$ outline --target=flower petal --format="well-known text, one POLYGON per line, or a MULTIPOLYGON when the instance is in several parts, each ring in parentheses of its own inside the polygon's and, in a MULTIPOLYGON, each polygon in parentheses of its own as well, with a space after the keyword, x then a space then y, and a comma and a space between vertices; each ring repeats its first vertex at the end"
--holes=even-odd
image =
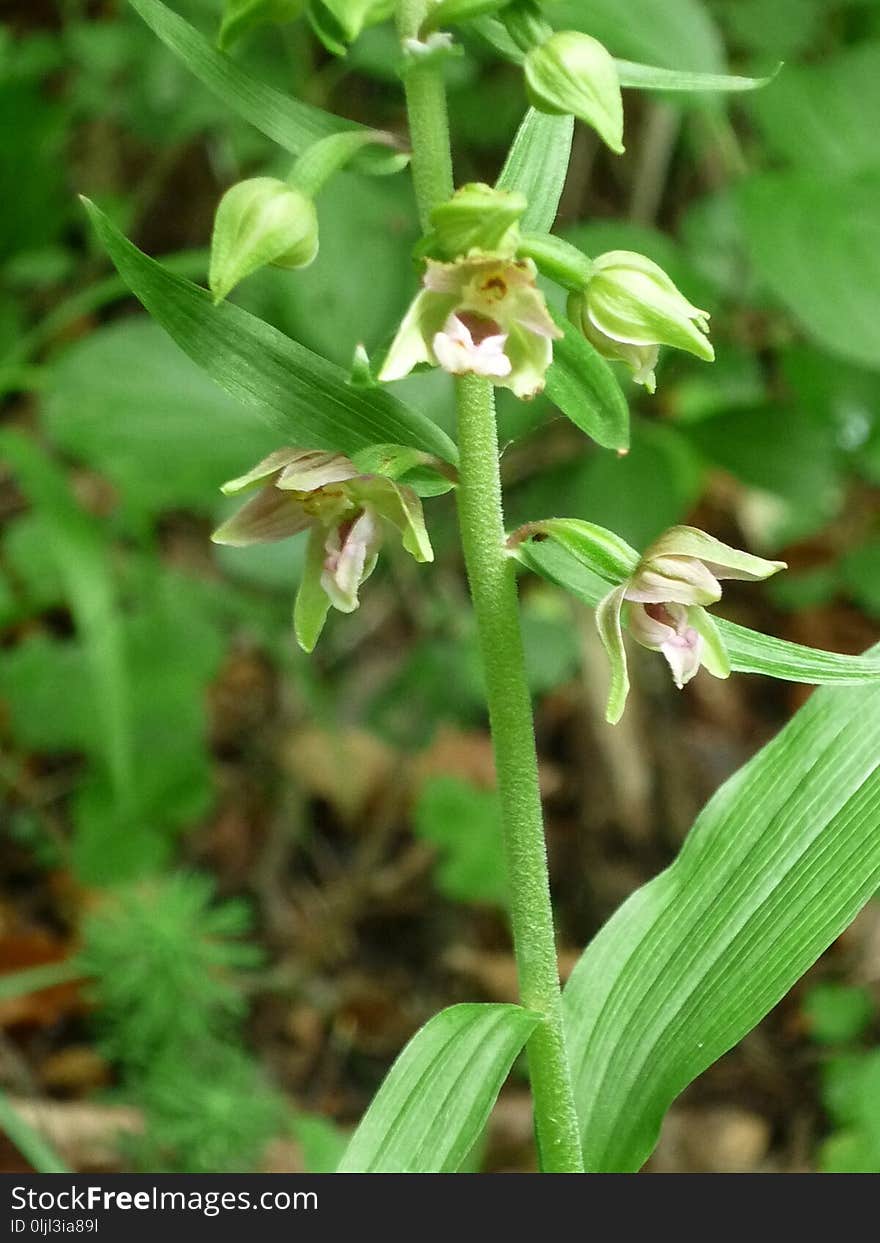
POLYGON ((361 476, 352 486, 352 492, 384 519, 390 522, 400 533, 404 549, 418 561, 424 563, 433 562, 434 556, 425 525, 421 501, 413 489, 405 485, 398 484, 385 476, 361 476))
POLYGON ((684 606, 674 603, 654 604, 647 609, 644 604, 635 604, 631 607, 628 618, 628 628, 633 637, 644 647, 662 653, 670 667, 676 686, 680 689, 695 676, 699 669, 703 650, 703 640, 699 631, 691 624, 688 611, 684 606))
POLYGON ((454 295, 423 289, 414 299, 401 324, 386 357, 378 378, 380 382, 386 383, 398 380, 409 374, 419 364, 435 362, 431 349, 431 342, 455 307, 456 299, 454 295))
POLYGON ((697 558, 685 556, 659 556, 646 554, 627 586, 626 598, 631 601, 662 604, 670 602, 685 605, 703 605, 717 602, 721 598, 722 588, 709 569, 697 558))
POLYGON ((729 677, 731 672, 731 664, 725 643, 713 617, 703 607, 695 606, 688 610, 688 618, 690 623, 703 639, 701 658, 702 665, 709 673, 718 678, 725 679, 729 677))
POLYGON ((341 523, 328 532, 324 546, 325 555, 320 583, 334 608, 345 613, 355 612, 359 604, 358 591, 360 586, 369 576, 375 567, 382 535, 377 515, 367 508, 351 523, 341 523))
POLYGON ((607 594, 599 603, 596 609, 595 618, 598 631, 610 663, 611 677, 605 717, 609 723, 616 724, 622 716, 629 690, 628 670, 621 623, 621 611, 624 599, 624 586, 619 586, 607 594))
POLYGON ((688 526, 678 526, 670 529, 649 547, 644 554, 644 561, 653 561, 658 558, 675 557, 696 558, 703 562, 716 578, 756 581, 765 579, 787 567, 786 562, 767 560, 733 548, 698 529, 688 526))
POLYGON ((227 495, 234 495, 252 488, 264 482, 282 470, 290 463, 303 454, 303 450, 292 447, 285 447, 274 451, 260 462, 247 473, 224 483, 221 487, 221 492, 227 495))
POLYGON ((312 520, 295 497, 284 493, 270 485, 249 501, 210 536, 212 541, 219 544, 234 546, 248 546, 253 544, 275 542, 297 534, 311 525, 312 520))
POLYGON ((302 452, 297 458, 285 466, 275 483, 276 487, 285 491, 312 492, 326 486, 347 481, 359 474, 352 461, 342 454, 324 451, 302 452))
POLYGON ((316 526, 310 531, 304 568, 294 607, 294 632, 299 645, 307 654, 313 651, 323 629, 331 604, 330 599, 321 584, 325 555, 323 530, 316 526))

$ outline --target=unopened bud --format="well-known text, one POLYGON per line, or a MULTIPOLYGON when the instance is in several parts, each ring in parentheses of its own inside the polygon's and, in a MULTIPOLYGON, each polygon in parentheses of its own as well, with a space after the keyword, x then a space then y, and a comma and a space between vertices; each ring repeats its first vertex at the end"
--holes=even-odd
POLYGON ((435 208, 431 216, 433 231, 428 240, 431 251, 439 258, 450 260, 465 256, 474 251, 511 258, 515 255, 519 242, 518 222, 527 208, 527 199, 520 192, 499 190, 482 183, 471 183, 458 190, 449 201, 435 208))
POLYGON ((592 127, 613 152, 620 154, 623 150, 623 108, 618 75, 614 60, 603 45, 591 36, 578 32, 557 32, 527 54, 524 67, 527 90, 532 104, 540 111, 552 114, 571 114, 592 127))
POLYGON ((313 201, 300 191, 275 178, 261 177, 240 182, 223 195, 217 210, 212 241, 209 284, 218 303, 244 278, 263 266, 272 265, 289 269, 305 268, 314 260, 318 252, 318 220, 313 201))

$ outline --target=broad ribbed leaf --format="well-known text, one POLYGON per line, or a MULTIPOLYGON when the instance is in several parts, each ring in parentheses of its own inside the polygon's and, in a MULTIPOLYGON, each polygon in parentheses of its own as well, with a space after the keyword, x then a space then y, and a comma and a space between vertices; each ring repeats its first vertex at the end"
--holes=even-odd
POLYGON ((461 1004, 443 1010, 416 1033, 395 1062, 351 1140, 338 1170, 345 1173, 446 1173, 458 1170, 479 1136, 510 1067, 539 1020, 538 1016, 512 1004, 461 1004))
POLYGON ((86 205, 98 234, 123 279, 142 304, 192 360, 204 369, 222 388, 251 407, 276 428, 287 444, 343 451, 350 454, 379 443, 401 444, 454 462, 457 450, 447 435, 429 419, 407 407, 385 389, 353 387, 342 370, 240 308, 228 303, 215 307, 208 292, 165 270, 130 243, 100 210, 86 200, 86 205))
MULTIPOLYGON (((822 651, 760 633, 717 616, 717 610, 713 610, 713 616, 730 655, 731 667, 734 672, 763 674, 784 680, 816 685, 838 685, 880 680, 880 652, 873 651, 861 656, 822 651)), ((590 568, 565 549, 548 541, 523 543, 517 550, 518 559, 530 569, 553 582, 593 608, 615 583, 602 575, 599 562, 590 568)))
POLYGON ((630 441, 629 408, 620 386, 607 363, 572 324, 561 316, 555 316, 558 326, 564 330, 564 337, 553 342, 553 363, 546 375, 546 392, 551 401, 578 427, 603 447, 620 450, 628 448, 630 441))
POLYGON ((635 1171, 654 1148, 664 1113, 683 1088, 757 1024, 855 916, 880 885, 880 686, 817 691, 776 739, 724 785, 700 815, 675 863, 626 902, 584 953, 566 988, 564 1002, 568 1043, 588 1171, 635 1171))
POLYGON ((732 75, 683 71, 618 59, 616 65, 621 87, 648 90, 682 92, 747 92, 759 89, 773 80, 775 73, 760 78, 732 75))
MULTIPOLYGON (((249 74, 213 45, 184 19, 159 0, 129 0, 130 4, 161 40, 191 71, 196 77, 228 106, 265 135, 293 154, 300 154, 313 143, 341 131, 363 127, 283 94, 249 74)), ((357 158, 356 165, 373 173, 394 173, 407 162, 400 151, 393 151, 377 146, 362 152, 357 158)))
POLYGON ((523 193, 528 201, 528 207, 521 221, 523 232, 547 233, 552 228, 564 187, 570 159, 574 122, 572 116, 552 116, 530 109, 519 128, 497 183, 498 188, 523 193))

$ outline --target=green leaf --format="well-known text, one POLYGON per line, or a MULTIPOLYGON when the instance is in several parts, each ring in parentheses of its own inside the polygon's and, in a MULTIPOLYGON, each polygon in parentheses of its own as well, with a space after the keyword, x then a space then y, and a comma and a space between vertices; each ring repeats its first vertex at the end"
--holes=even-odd
POLYGON ((869 681, 880 678, 880 654, 872 652, 861 656, 822 651, 754 631, 722 618, 714 617, 729 653, 732 669, 737 672, 764 674, 784 680, 820 685, 830 685, 869 681))
POLYGON ((210 515, 215 511, 220 483, 240 473, 244 466, 277 448, 277 438, 269 427, 255 427, 251 412, 227 395, 182 353, 157 324, 142 316, 120 319, 70 345, 50 366, 42 403, 42 424, 55 446, 97 470, 115 486, 122 512, 134 522, 176 507, 210 515))
POLYGON ((572 116, 552 116, 530 109, 518 130, 497 183, 497 188, 524 193, 529 205, 521 220, 521 227, 524 232, 545 233, 550 231, 555 220, 569 165, 574 125, 572 116))
POLYGON ((506 893, 499 798, 496 791, 482 789, 451 775, 438 775, 427 781, 420 793, 414 812, 413 828, 417 836, 439 848, 440 856, 435 872, 437 887, 445 896, 459 902, 484 902, 505 906, 506 893))
POLYGON ((192 360, 230 394, 252 407, 292 445, 338 450, 350 454, 376 443, 400 443, 452 461, 457 454, 450 439, 426 417, 409 409, 383 388, 366 389, 349 386, 345 372, 231 303, 214 308, 210 293, 163 269, 129 242, 97 207, 85 201, 96 231, 123 279, 147 309, 192 360))
POLYGON ((564 330, 564 337, 553 342, 553 362, 546 375, 546 392, 551 401, 579 428, 606 449, 628 450, 630 441, 629 408, 625 397, 610 367, 574 326, 564 317, 555 315, 556 324, 564 330))
POLYGON ((395 1062, 354 1135, 338 1170, 345 1173, 446 1173, 458 1171, 479 1136, 513 1062, 540 1019, 537 1015, 511 1004, 461 1004, 443 1010, 416 1033, 395 1062))
POLYGON ((675 863, 629 899, 593 941, 575 969, 563 996, 568 1043, 588 1171, 635 1171, 642 1165, 655 1145, 664 1113, 683 1088, 756 1025, 849 923, 880 884, 880 686, 817 692, 777 737, 718 791, 699 817, 675 863))
POLYGON ((804 998, 803 1011, 812 1039, 822 1044, 830 1045, 848 1043, 858 1039, 870 1025, 874 1016, 875 1008, 871 994, 866 988, 830 982, 815 985, 804 998))
POLYGON ((845 358, 876 369, 880 359, 880 172, 855 177, 815 176, 798 173, 769 174, 749 179, 740 188, 739 197, 744 231, 756 273, 823 347, 845 358))
MULTIPOLYGON (((197 78, 226 104, 268 137, 293 154, 299 155, 311 144, 339 131, 362 128, 306 103, 285 95, 250 75, 214 46, 184 19, 158 0, 129 0, 130 4, 168 48, 178 56, 197 78)), ((376 146, 358 156, 358 167, 374 173, 392 173, 400 170, 400 154, 376 146)))
POLYGON ((676 70, 691 70, 718 74, 724 71, 723 43, 718 29, 701 0, 628 0, 624 5, 618 0, 560 0, 552 6, 551 14, 556 28, 580 30, 601 41, 612 54, 676 70))
MULTIPOLYGON (((124 810, 130 801, 134 772, 134 758, 127 674, 123 639, 105 543, 95 522, 76 504, 61 470, 43 453, 36 443, 18 432, 0 432, 0 455, 8 461, 20 486, 47 527, 50 544, 86 655, 91 682, 91 711, 96 719, 99 749, 118 811, 124 810)), ((54 686, 54 693, 63 698, 65 691, 61 683, 54 686)))
POLYGON ((9 1100, 5 1093, 0 1092, 0 1128, 34 1169, 41 1174, 68 1174, 72 1172, 42 1136, 18 1111, 9 1100))
POLYGON ((224 53, 252 29, 264 25, 292 22, 301 15, 305 0, 225 0, 225 4, 218 35, 218 45, 224 53))
POLYGON ((877 143, 876 119, 880 112, 880 42, 875 41, 846 49, 816 65, 788 67, 771 86, 748 102, 749 112, 756 122, 771 152, 794 166, 821 176, 843 176, 880 167, 880 154, 877 143))
POLYGON ((645 90, 684 92, 749 92, 764 87, 773 80, 776 73, 757 78, 751 77, 670 69, 618 59, 616 63, 621 87, 645 90))
MULTIPOLYGON (((733 672, 762 674, 784 680, 816 685, 838 685, 880 680, 880 652, 874 651, 861 656, 822 651, 754 631, 714 615, 713 619, 728 651, 733 672)), ((524 543, 517 550, 518 559, 532 571, 551 581, 592 607, 596 606, 616 580, 603 576, 580 562, 571 552, 550 540, 524 543)))

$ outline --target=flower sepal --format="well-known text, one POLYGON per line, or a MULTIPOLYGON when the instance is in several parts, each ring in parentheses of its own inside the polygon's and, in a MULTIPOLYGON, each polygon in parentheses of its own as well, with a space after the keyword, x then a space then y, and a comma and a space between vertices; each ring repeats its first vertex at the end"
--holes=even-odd
POLYGON ((280 540, 304 531, 310 532, 306 563, 294 613, 294 627, 298 642, 308 652, 315 646, 330 607, 349 614, 359 606, 359 589, 373 571, 387 527, 395 528, 406 551, 421 563, 434 559, 423 516, 420 499, 413 489, 383 475, 363 472, 343 454, 287 448, 272 453, 251 470, 222 486, 226 495, 256 493, 211 536, 216 543, 239 546, 280 540))
POLYGON ((458 189, 449 200, 435 208, 431 214, 432 229, 415 250, 417 258, 428 257, 449 261, 475 254, 513 259, 520 243, 519 222, 529 204, 521 192, 500 190, 483 183, 470 183, 458 189))

